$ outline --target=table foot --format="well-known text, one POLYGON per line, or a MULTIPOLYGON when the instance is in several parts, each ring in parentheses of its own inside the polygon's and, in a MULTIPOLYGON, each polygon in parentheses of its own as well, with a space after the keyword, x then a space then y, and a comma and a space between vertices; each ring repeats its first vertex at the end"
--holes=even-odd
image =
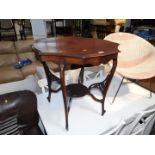
POLYGON ((103 109, 101 115, 103 116, 106 111, 104 110, 103 109))
POLYGON ((51 94, 49 94, 47 98, 48 102, 50 102, 51 96, 51 94))

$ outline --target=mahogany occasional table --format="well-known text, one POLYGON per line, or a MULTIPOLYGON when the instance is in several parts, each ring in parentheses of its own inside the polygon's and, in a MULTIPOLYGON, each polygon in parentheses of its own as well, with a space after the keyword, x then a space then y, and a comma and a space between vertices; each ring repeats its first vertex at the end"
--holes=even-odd
POLYGON ((71 99, 74 97, 81 97, 85 95, 89 95, 95 100, 101 103, 101 115, 103 115, 105 111, 104 108, 104 103, 106 94, 113 76, 117 65, 118 46, 119 44, 104 40, 96 39, 92 38, 88 38, 76 37, 72 36, 70 37, 62 37, 52 38, 40 39, 36 41, 33 45, 33 48, 35 52, 37 57, 43 64, 45 71, 47 79, 49 91, 48 99, 50 102, 51 93, 53 92, 57 92, 62 89, 63 99, 64 103, 66 130, 68 130, 68 115, 70 107, 71 99), (86 65, 98 65, 102 63, 105 64, 109 62, 111 59, 113 63, 113 64, 111 69, 107 76, 103 81, 99 83, 95 83, 91 85, 87 88, 87 87, 83 85, 83 81, 84 67, 86 65), (81 69, 78 81, 78 83, 70 84, 66 86, 65 83, 65 76, 64 74, 65 66, 70 64, 74 64, 83 66, 81 69), (52 74, 49 69, 46 63, 47 61, 51 61, 56 63, 59 65, 60 69, 60 79, 52 74), (102 99, 98 99, 91 93, 91 89, 95 89, 93 88, 101 90, 102 95, 102 99), (51 87, 52 82, 53 82, 56 81, 60 84, 60 88, 54 91, 51 87))

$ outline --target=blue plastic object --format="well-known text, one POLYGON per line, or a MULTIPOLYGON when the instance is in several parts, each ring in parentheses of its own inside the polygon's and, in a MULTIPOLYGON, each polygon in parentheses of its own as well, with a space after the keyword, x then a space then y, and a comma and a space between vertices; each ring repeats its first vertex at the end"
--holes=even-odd
POLYGON ((19 69, 27 65, 29 65, 33 62, 29 59, 24 59, 19 61, 15 64, 15 68, 19 69))
POLYGON ((19 61, 21 62, 20 63, 24 66, 31 64, 33 62, 29 59, 24 59, 19 61))
POLYGON ((154 40, 155 38, 155 33, 152 33, 154 32, 149 29, 146 29, 142 30, 137 30, 133 33, 147 40, 154 40))

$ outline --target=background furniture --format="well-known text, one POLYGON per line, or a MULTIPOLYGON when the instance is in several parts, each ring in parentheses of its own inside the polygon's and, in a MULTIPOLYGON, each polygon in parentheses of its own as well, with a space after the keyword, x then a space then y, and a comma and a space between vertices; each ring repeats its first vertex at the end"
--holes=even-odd
POLYGON ((5 83, 22 80, 26 78, 28 75, 32 75, 35 74, 35 70, 37 65, 39 65, 39 62, 36 61, 35 56, 31 48, 31 46, 33 42, 32 40, 29 40, 25 41, 15 41, 17 42, 9 41, 1 41, 0 44, 0 72, 3 73, 0 77, 0 84, 5 83), (18 61, 22 59, 25 59, 28 58, 32 61, 32 64, 26 66, 20 69, 16 69, 15 66, 15 65, 18 61))
POLYGON ((73 20, 69 19, 51 19, 51 35, 53 36, 57 36, 61 35, 66 36, 73 35, 73 20))
POLYGON ((7 19, 0 19, 0 40, 6 40, 10 38, 12 39, 10 40, 15 40, 13 41, 17 40, 17 37, 15 27, 15 20, 7 19))
POLYGON ((122 31, 123 28, 124 30, 124 26, 123 25, 127 22, 126 19, 114 19, 114 23, 115 27, 114 32, 118 32, 122 31))
POLYGON ((111 25, 110 21, 109 21, 106 19, 92 19, 91 21, 92 29, 92 33, 91 31, 93 38, 104 38, 107 34, 108 33, 113 32, 114 26, 115 25, 111 25))
MULTIPOLYGON (((23 40, 21 41, 1 41, 0 44, 0 75, 1 73, 0 80, 0 84, 12 82, 16 81, 20 81, 24 79, 30 75, 34 75, 36 72, 36 67, 38 66, 42 66, 42 65, 35 57, 35 55, 33 51, 32 50, 32 45, 34 41, 32 40, 23 40), (32 64, 25 66, 19 69, 16 69, 14 65, 20 60, 26 59, 29 58, 32 62, 32 64)), ((58 66, 55 64, 51 62, 47 64, 50 65, 48 66, 54 70, 54 71, 58 70, 58 66)))
POLYGON ((91 31, 93 38, 102 38, 102 39, 107 35, 114 32, 119 32, 121 28, 123 25, 124 24, 126 23, 126 19, 92 19, 90 23, 92 28, 92 33, 91 31))
POLYGON ((27 39, 27 35, 32 35, 32 28, 30 19, 20 19, 22 20, 18 20, 19 25, 21 26, 20 31, 21 40, 26 40, 27 39))
POLYGON ((73 35, 75 36, 79 36, 83 37, 92 38, 91 31, 91 25, 90 21, 92 20, 88 19, 74 19, 73 21, 72 19, 73 31, 73 35))
POLYGON ((150 42, 155 40, 155 27, 149 26, 138 26, 134 29, 133 33, 147 40, 147 41, 151 41, 150 42))
POLYGON ((150 80, 150 93, 151 91, 151 80, 155 75, 155 60, 154 62, 155 56, 155 50, 154 46, 142 38, 133 34, 128 33, 118 32, 119 33, 114 33, 109 35, 105 37, 105 40, 112 41, 120 44, 119 47, 118 47, 121 52, 118 55, 118 63, 116 71, 123 76, 122 80, 114 98, 113 103, 114 101, 116 96, 124 79, 125 78, 129 79, 133 81, 137 80, 141 81, 150 80))
POLYGON ((26 91, 19 91, 0 95, 0 134, 8 135, 13 134, 33 135, 38 135, 43 134, 38 125, 39 117, 37 109, 37 99, 35 95, 35 94, 30 91, 24 90, 26 91))

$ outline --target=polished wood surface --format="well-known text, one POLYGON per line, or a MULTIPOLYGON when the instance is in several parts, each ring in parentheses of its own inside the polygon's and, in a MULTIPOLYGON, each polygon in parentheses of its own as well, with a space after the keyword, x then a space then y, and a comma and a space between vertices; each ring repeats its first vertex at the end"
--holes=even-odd
POLYGON ((116 43, 111 42, 103 40, 97 39, 88 38, 76 37, 59 37, 55 38, 41 39, 34 43, 33 48, 37 50, 37 53, 38 57, 41 57, 42 61, 52 61, 56 63, 60 63, 61 60, 63 63, 76 64, 80 64, 78 65, 85 64, 97 64, 101 63, 102 60, 98 59, 102 57, 107 57, 108 60, 109 56, 110 55, 114 55, 118 53, 118 44, 116 43))
POLYGON ((95 100, 100 103, 101 103, 101 114, 102 116, 105 112, 104 105, 105 98, 111 81, 117 66, 117 57, 119 50, 118 51, 118 46, 119 44, 103 40, 91 38, 73 37, 59 37, 55 38, 50 38, 42 39, 38 40, 34 43, 33 48, 35 52, 37 57, 43 64, 45 71, 46 74, 49 91, 48 100, 50 101, 51 94, 53 91, 53 93, 58 91, 61 89, 54 90, 51 88, 52 82, 57 81, 61 86, 64 104, 64 105, 66 128, 68 131, 68 115, 72 99, 72 97, 80 97, 84 95, 89 95, 95 100), (101 63, 105 64, 106 63, 110 61, 111 59, 112 61, 112 67, 109 73, 105 79, 101 82, 92 84, 88 88, 85 86, 83 84, 84 66, 89 64, 94 65, 98 65, 101 63), (66 86, 65 83, 65 78, 64 74, 65 66, 65 65, 69 64, 76 64, 81 65, 83 66, 79 75, 78 82, 77 84, 71 84, 66 86), (58 64, 60 68, 60 79, 58 79, 51 73, 46 64, 46 61, 52 61, 58 64), (94 96, 95 95, 90 92, 94 88, 99 90, 100 91, 102 95, 102 99, 99 99, 94 96))

